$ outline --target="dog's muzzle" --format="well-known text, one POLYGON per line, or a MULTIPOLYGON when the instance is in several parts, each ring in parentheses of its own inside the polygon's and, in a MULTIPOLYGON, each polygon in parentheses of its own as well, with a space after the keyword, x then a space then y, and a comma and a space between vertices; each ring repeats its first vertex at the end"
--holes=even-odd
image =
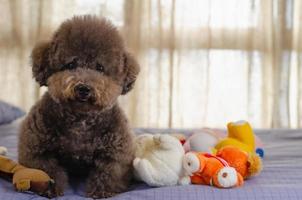
POLYGON ((91 87, 85 84, 79 83, 81 84, 77 84, 74 88, 75 98, 79 101, 84 102, 88 101, 91 97, 92 95, 92 91, 91 87))

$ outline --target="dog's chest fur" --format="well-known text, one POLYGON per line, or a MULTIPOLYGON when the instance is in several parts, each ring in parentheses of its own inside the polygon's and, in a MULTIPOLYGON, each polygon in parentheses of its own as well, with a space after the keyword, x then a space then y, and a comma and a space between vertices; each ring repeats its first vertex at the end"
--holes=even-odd
POLYGON ((97 147, 96 145, 103 145, 99 143, 98 144, 94 142, 94 138, 99 136, 98 135, 93 129, 94 128, 91 124, 88 119, 83 119, 78 122, 70 123, 71 127, 66 128, 65 132, 60 134, 58 138, 58 144, 59 144, 58 148, 59 154, 63 155, 65 157, 69 157, 74 160, 91 160, 93 156, 94 152, 97 147), (85 154, 82 153, 85 152, 85 154))
POLYGON ((64 115, 64 117, 56 129, 56 137, 55 152, 57 152, 59 158, 66 161, 71 161, 76 164, 78 163, 85 164, 94 164, 91 163, 96 155, 103 153, 99 150, 105 145, 104 141, 104 137, 110 132, 110 125, 108 122, 112 116, 106 115, 91 114, 91 115, 78 116, 70 115, 64 115))

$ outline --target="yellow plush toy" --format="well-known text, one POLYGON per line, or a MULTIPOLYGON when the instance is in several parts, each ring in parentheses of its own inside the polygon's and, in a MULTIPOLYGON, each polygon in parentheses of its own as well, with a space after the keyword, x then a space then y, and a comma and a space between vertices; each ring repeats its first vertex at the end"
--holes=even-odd
POLYGON ((231 122, 227 124, 228 132, 228 137, 221 140, 216 144, 214 150, 217 156, 221 157, 228 162, 230 166, 235 168, 243 177, 245 179, 249 178, 256 175, 260 173, 262 169, 262 162, 260 156, 256 153, 255 148, 256 148, 255 141, 255 137, 252 129, 249 123, 245 121, 238 121, 236 122, 231 122))
POLYGON ((228 137, 223 139, 216 144, 215 147, 215 151, 219 151, 222 148, 226 146, 233 146, 238 148, 245 152, 250 153, 254 153, 255 151, 255 139, 253 131, 249 123, 245 121, 238 121, 236 122, 232 122, 228 123, 227 127, 228 129, 228 137))

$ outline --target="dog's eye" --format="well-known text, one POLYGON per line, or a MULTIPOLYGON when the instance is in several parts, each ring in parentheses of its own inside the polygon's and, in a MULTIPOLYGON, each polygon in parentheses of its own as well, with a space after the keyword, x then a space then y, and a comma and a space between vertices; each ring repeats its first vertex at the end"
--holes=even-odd
POLYGON ((71 70, 76 68, 77 66, 77 61, 75 58, 73 61, 64 65, 64 69, 66 69, 71 70))
POLYGON ((96 69, 96 70, 102 73, 104 72, 104 66, 98 63, 97 62, 96 69))

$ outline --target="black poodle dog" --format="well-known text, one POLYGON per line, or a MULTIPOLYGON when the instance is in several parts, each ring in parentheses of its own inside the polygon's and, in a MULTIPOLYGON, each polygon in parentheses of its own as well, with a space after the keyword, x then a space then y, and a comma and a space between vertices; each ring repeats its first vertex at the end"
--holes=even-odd
POLYGON ((45 196, 52 197, 63 195, 64 189, 68 182, 68 177, 72 175, 83 175, 87 178, 86 189, 87 197, 98 198, 109 197, 126 190, 132 175, 132 162, 134 155, 133 135, 126 118, 117 101, 119 95, 123 95, 131 90, 139 72, 139 66, 135 59, 126 50, 122 39, 117 30, 108 20, 90 16, 78 16, 64 22, 55 33, 50 41, 36 45, 32 52, 32 66, 33 76, 40 85, 48 86, 48 90, 41 99, 32 108, 22 125, 19 138, 19 163, 28 167, 37 168, 45 171, 54 179, 55 185, 53 189, 45 192, 45 196))

